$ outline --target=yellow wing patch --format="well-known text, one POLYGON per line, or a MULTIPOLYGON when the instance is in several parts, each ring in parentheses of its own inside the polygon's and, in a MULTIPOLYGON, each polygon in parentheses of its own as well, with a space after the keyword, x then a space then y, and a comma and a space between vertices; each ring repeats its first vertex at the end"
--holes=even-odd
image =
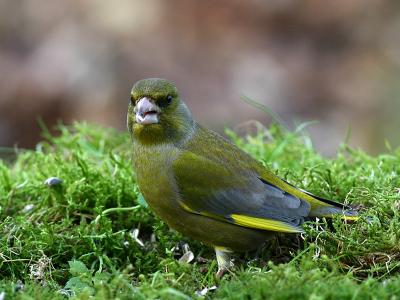
MULTIPOLYGON (((271 231, 291 233, 303 233, 304 231, 299 227, 295 226, 279 221, 254 217, 246 216, 237 214, 233 214, 229 217, 234 221, 232 223, 240 226, 271 231)), ((181 207, 188 212, 201 215, 212 218, 222 221, 229 222, 229 220, 220 216, 209 213, 203 212, 198 212, 192 209, 184 203, 180 203, 181 207)))
POLYGON ((235 214, 232 214, 231 217, 237 225, 264 230, 281 232, 292 233, 302 233, 304 232, 301 228, 279 221, 247 216, 235 214))
POLYGON ((191 213, 198 214, 198 212, 196 212, 196 211, 192 209, 184 203, 182 201, 180 204, 183 209, 191 213))
POLYGON ((342 216, 341 219, 348 221, 355 221, 359 220, 359 217, 357 216, 342 216))
MULTIPOLYGON (((361 218, 358 216, 341 215, 340 214, 340 218, 341 220, 350 221, 357 221, 361 218)), ((328 214, 324 215, 318 215, 318 217, 332 218, 335 215, 333 214, 328 214)), ((336 215, 338 215, 337 213, 336 215)))

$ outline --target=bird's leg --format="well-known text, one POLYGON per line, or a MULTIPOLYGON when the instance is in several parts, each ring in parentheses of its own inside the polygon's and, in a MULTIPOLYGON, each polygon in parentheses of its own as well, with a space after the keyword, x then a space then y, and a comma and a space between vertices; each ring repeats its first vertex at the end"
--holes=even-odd
POLYGON ((221 278, 228 269, 233 266, 233 263, 231 262, 229 253, 233 252, 232 251, 224 247, 214 246, 215 251, 218 265, 218 270, 216 274, 217 279, 221 278))

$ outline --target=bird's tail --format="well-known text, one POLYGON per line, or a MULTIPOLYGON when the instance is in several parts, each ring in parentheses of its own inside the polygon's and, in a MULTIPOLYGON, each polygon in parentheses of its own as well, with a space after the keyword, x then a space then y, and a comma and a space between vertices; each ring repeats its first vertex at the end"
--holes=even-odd
POLYGON ((351 207, 347 205, 330 200, 314 195, 310 193, 305 192, 310 196, 316 199, 319 205, 315 205, 310 212, 309 216, 314 217, 331 217, 334 215, 341 215, 343 220, 355 220, 359 219, 357 210, 356 210, 351 207))
POLYGON ((288 185, 286 187, 292 189, 296 197, 300 198, 308 202, 311 206, 311 210, 308 216, 313 217, 331 217, 334 215, 341 215, 343 220, 358 220, 359 218, 357 210, 347 205, 317 196, 309 192, 302 189, 296 187, 285 180, 281 181, 288 185))

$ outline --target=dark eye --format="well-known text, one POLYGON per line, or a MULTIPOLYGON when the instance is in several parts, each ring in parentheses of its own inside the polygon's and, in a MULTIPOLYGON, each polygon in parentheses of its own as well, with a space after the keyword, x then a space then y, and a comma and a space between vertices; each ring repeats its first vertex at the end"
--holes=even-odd
POLYGON ((133 106, 135 106, 135 100, 133 96, 131 96, 130 99, 130 104, 133 106))
POLYGON ((173 96, 172 95, 168 95, 166 99, 169 105, 171 103, 173 99, 173 96))

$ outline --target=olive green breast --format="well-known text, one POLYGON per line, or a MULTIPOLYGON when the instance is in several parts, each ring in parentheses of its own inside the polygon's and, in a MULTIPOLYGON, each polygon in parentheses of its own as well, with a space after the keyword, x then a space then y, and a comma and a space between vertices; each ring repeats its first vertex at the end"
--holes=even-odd
POLYGON ((173 177, 171 165, 174 159, 178 154, 178 149, 168 144, 145 146, 134 142, 133 161, 139 188, 145 199, 152 209, 158 215, 164 220, 172 218, 172 215, 177 213, 180 207, 176 197, 176 191, 173 184, 173 177))
POLYGON ((200 241, 211 246, 221 246, 229 248, 235 251, 247 251, 260 247, 265 240, 273 234, 265 231, 247 228, 224 222, 201 215, 190 213, 183 209, 180 204, 180 196, 178 188, 176 185, 172 171, 172 163, 178 156, 181 150, 172 145, 166 144, 155 146, 144 146, 134 143, 134 153, 133 160, 139 188, 150 207, 156 214, 172 228, 187 236, 200 241))

